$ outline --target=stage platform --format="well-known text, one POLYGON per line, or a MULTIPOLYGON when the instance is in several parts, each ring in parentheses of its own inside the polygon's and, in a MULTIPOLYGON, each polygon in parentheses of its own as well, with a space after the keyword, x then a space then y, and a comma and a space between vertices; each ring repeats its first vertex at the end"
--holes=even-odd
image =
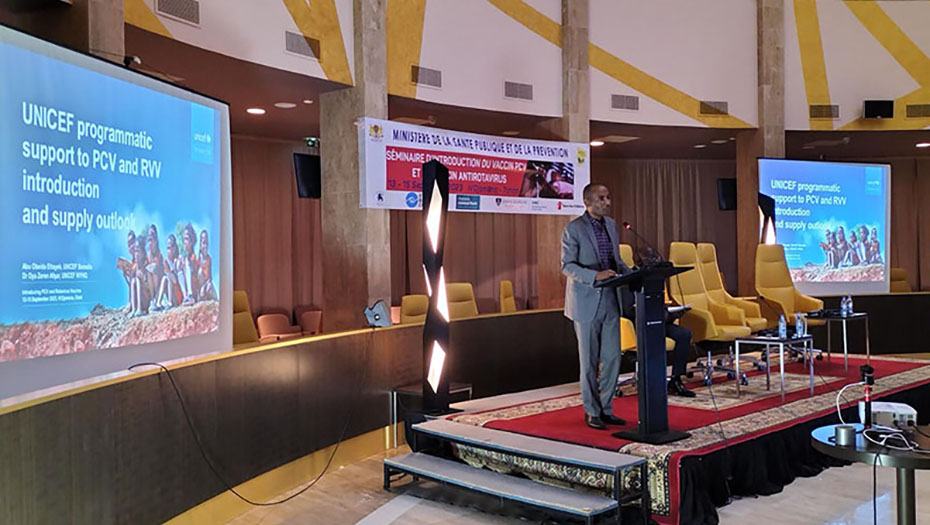
MULTIPOLYGON (((786 401, 781 403, 776 361, 773 365, 772 388, 766 391, 764 373, 744 366, 750 381, 737 399, 734 381, 720 375, 709 389, 696 379, 687 386, 698 394, 695 399, 670 397, 669 418, 671 428, 690 432, 689 439, 665 445, 652 445, 629 442, 611 436, 617 430, 632 429, 637 417, 637 398, 633 390, 614 400, 614 414, 631 422, 624 426, 611 426, 607 432, 586 427, 577 383, 470 401, 454 405, 464 411, 447 417, 451 421, 642 457, 648 460, 652 519, 661 524, 693 524, 716 523, 716 508, 727 504, 732 497, 773 494, 798 477, 814 476, 826 467, 841 464, 814 451, 808 442, 811 428, 838 421, 835 406, 836 394, 842 386, 859 381, 858 368, 866 359, 852 356, 848 373, 844 371, 842 359, 815 361, 815 393, 810 396, 808 371, 801 362, 786 363, 786 401)), ((453 452, 461 460, 475 467, 486 467, 499 472, 524 475, 531 479, 606 494, 613 494, 613 478, 593 470, 569 469, 551 463, 457 444, 453 452)), ((907 358, 872 358, 876 381, 873 397, 908 403, 917 410, 923 425, 930 413, 930 361, 907 358)), ((855 386, 844 393, 844 418, 855 418, 855 406, 864 391, 855 386)), ((639 481, 635 476, 623 476, 621 493, 638 491, 639 481)))

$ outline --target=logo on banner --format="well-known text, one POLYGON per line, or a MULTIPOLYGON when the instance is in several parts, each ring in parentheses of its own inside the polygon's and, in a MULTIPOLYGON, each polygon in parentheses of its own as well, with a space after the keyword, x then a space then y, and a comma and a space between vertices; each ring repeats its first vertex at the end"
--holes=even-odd
POLYGON ((463 210, 480 210, 480 197, 477 195, 456 195, 456 209, 463 210))
POLYGON ((580 165, 584 164, 584 163, 586 159, 586 154, 585 150, 581 147, 577 147, 577 163, 580 165))
POLYGON ((375 140, 381 140, 383 137, 383 127, 378 124, 369 124, 369 137, 375 140))
POLYGON ((378 205, 379 204, 383 204, 384 202, 384 196, 382 192, 377 192, 376 197, 378 205))
POLYGON ((557 204, 557 209, 560 210, 562 209, 563 205, 561 201, 558 201, 557 204))
POLYGON ((405 197, 405 204, 410 208, 416 208, 419 203, 419 195, 414 192, 408 192, 405 197))
POLYGON ((501 206, 502 202, 502 198, 500 197, 496 197, 495 199, 495 203, 498 207, 501 206))

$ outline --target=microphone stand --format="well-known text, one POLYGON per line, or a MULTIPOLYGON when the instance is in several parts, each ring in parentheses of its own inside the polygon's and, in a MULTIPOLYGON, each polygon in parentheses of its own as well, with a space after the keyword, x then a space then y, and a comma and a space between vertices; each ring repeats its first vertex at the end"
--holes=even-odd
POLYGON ((656 264, 661 264, 665 266, 667 262, 658 250, 645 238, 636 231, 629 222, 625 221, 622 224, 624 228, 632 233, 639 239, 658 257, 659 261, 660 262, 656 264))

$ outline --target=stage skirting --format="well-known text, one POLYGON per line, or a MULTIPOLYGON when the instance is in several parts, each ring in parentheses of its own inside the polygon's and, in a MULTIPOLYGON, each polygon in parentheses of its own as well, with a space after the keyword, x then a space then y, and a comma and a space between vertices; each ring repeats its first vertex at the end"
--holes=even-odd
MULTIPOLYGON (((646 457, 649 461, 649 480, 653 519, 662 524, 717 523, 716 507, 725 505, 732 496, 773 494, 799 476, 810 476, 831 465, 840 464, 814 451, 809 444, 810 429, 837 421, 835 405, 836 393, 843 385, 859 381, 859 366, 866 361, 860 357, 850 358, 848 373, 844 370, 842 356, 831 361, 815 361, 815 392, 810 396, 808 370, 800 363, 787 363, 786 401, 781 403, 777 364, 773 364, 771 390, 766 390, 764 372, 750 372, 750 385, 742 387, 742 397, 735 398, 735 381, 722 381, 709 388, 696 381, 688 386, 699 394, 693 399, 670 397, 669 416, 671 428, 690 432, 691 438, 666 445, 639 444, 612 437, 612 432, 634 426, 610 427, 610 432, 591 429, 584 424, 580 393, 480 412, 451 416, 454 421, 646 457)), ((536 479, 611 493, 612 479, 596 473, 458 446, 455 453, 470 464, 523 475, 536 479)), ((900 358, 872 358, 876 372, 875 397, 908 402, 923 415, 930 405, 930 362, 900 358)), ((634 394, 614 399, 614 414, 631 422, 636 422, 637 400, 634 394)), ((844 418, 854 418, 855 404, 862 396, 862 387, 853 387, 844 392, 844 418)), ((640 482, 633 476, 624 479, 624 490, 631 490, 640 482)))

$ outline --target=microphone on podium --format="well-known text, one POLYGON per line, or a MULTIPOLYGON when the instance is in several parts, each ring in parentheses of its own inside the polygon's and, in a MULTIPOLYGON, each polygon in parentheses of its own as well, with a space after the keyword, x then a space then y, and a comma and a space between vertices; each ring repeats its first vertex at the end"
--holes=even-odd
POLYGON ((634 234, 638 238, 643 241, 658 258, 659 260, 659 264, 666 262, 664 258, 658 250, 646 239, 635 230, 629 222, 623 221, 622 226, 627 230, 634 234))

